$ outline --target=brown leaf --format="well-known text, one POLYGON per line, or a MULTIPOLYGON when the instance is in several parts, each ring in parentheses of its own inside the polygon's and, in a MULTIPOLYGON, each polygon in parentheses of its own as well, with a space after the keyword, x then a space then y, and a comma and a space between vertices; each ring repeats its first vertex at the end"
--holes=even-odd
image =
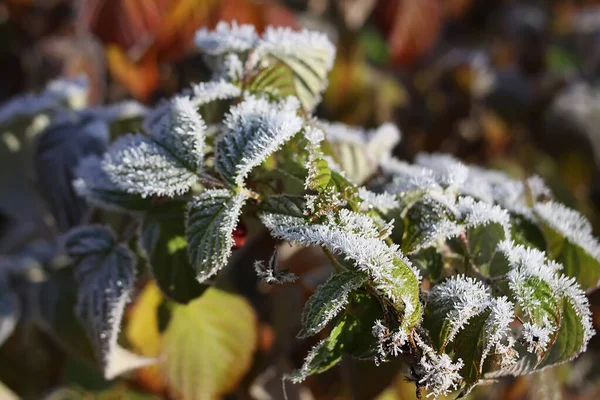
POLYGON ((380 27, 388 38, 391 60, 396 64, 409 65, 417 61, 433 47, 436 42, 442 26, 442 8, 437 0, 386 0, 379 2, 375 10, 375 15, 380 27))

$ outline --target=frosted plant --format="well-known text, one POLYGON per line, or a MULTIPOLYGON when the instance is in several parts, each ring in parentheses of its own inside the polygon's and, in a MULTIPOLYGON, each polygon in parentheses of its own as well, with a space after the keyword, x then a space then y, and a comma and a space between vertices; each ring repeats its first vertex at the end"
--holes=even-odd
MULTIPOLYGON (((257 231, 268 232, 278 245, 310 246, 324 253, 334 273, 314 291, 303 309, 299 337, 321 337, 297 370, 285 378, 297 383, 333 367, 347 354, 379 363, 401 356, 411 370, 406 376, 433 398, 456 391, 463 396, 484 379, 529 373, 574 359, 581 354, 594 334, 586 291, 595 289, 600 279, 600 247, 586 218, 556 202, 539 176, 517 181, 499 172, 465 164, 446 154, 420 154, 412 164, 394 158, 391 151, 401 137, 397 128, 387 123, 372 131, 317 120, 311 113, 325 87, 336 50, 324 34, 269 27, 261 36, 250 26, 220 23, 215 31, 199 30, 195 41, 213 68, 213 79, 195 85, 149 110, 122 105, 59 113, 48 110, 49 126, 73 118, 91 125, 74 147, 49 153, 74 155, 64 168, 75 197, 86 206, 69 225, 64 248, 77 283, 78 312, 106 377, 155 361, 140 357, 117 343, 126 302, 137 295, 134 284, 137 271, 143 281, 153 280, 164 297, 165 310, 177 303, 195 302, 209 285, 253 267, 259 279, 270 284, 295 284, 295 272, 279 268, 277 250, 268 262, 247 258, 256 251, 235 254, 236 248, 265 245, 265 240, 253 240, 257 231), (94 152, 85 146, 99 132, 104 141, 94 152), (104 221, 114 227, 84 226, 85 221, 104 221), (130 123, 127 135, 115 127, 125 119, 130 123)), ((49 144, 62 137, 49 129, 49 144)), ((39 187, 56 187, 50 179, 39 187)), ((48 155, 39 151, 40 163, 48 155)))

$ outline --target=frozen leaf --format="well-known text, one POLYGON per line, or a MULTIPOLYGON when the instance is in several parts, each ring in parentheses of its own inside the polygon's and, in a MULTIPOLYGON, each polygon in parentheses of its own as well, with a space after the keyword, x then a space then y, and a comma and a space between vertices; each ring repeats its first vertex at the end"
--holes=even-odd
POLYGON ((89 203, 101 208, 118 210, 139 211, 150 209, 152 205, 151 199, 143 198, 138 194, 130 193, 120 188, 114 183, 110 179, 102 167, 102 162, 100 158, 96 156, 90 156, 81 161, 75 171, 76 179, 72 182, 77 194, 85 198, 89 203))
POLYGON ((257 46, 257 52, 259 56, 281 62, 290 67, 294 73, 296 94, 300 100, 305 110, 312 110, 320 100, 321 95, 327 84, 327 74, 332 68, 335 55, 335 47, 324 34, 307 30, 301 31, 294 31, 289 28, 281 28, 267 27, 257 46))
POLYGON ((39 191, 49 207, 59 229, 65 231, 81 222, 87 210, 85 200, 78 195, 73 187, 72 183, 76 176, 75 171, 80 162, 85 158, 91 156, 102 156, 109 144, 109 133, 108 126, 105 121, 76 114, 65 114, 45 129, 37 138, 35 152, 35 169, 39 191))
POLYGON ((231 108, 225 120, 226 130, 216 143, 215 166, 226 181, 233 185, 243 186, 244 181, 253 168, 259 165, 293 136, 301 130, 303 122, 296 114, 299 104, 295 98, 290 97, 277 103, 271 103, 265 99, 248 96, 240 103, 231 108))
POLYGON ((106 228, 97 226, 88 226, 71 230, 65 239, 65 249, 76 265, 75 277, 78 284, 78 290, 76 311, 79 318, 83 323, 92 342, 97 357, 102 366, 106 379, 111 379, 123 372, 150 364, 153 360, 137 356, 120 347, 117 342, 121 321, 125 307, 130 298, 135 278, 135 258, 128 248, 122 244, 117 243, 112 231, 106 228))
POLYGON ((369 278, 364 274, 349 270, 332 275, 328 280, 317 288, 315 292, 307 302, 302 313, 302 328, 297 337, 303 338, 311 336, 317 333, 327 325, 339 312, 343 310, 348 303, 348 298, 351 292, 361 287, 369 278))
POLYGON ((172 391, 186 400, 215 399, 220 398, 234 389, 250 368, 257 345, 257 316, 246 300, 238 296, 210 287, 201 298, 194 300, 187 305, 174 305, 171 319, 163 337, 163 354, 165 358, 163 370, 172 391))
POLYGON ((220 189, 210 189, 195 198, 188 208, 186 222, 186 233, 189 258, 197 274, 196 278, 200 282, 204 282, 215 274, 227 264, 234 243, 233 232, 238 223, 242 207, 248 198, 242 193, 236 194, 228 190, 220 189))
POLYGON ((200 296, 206 288, 196 280, 196 272, 190 262, 185 234, 185 203, 179 202, 170 202, 153 208, 146 213, 141 230, 140 242, 148 258, 152 274, 162 292, 169 298, 180 303, 186 303, 200 296))
POLYGON ((204 155, 204 139, 206 126, 189 99, 185 97, 178 97, 170 102, 158 107, 148 118, 145 124, 151 135, 147 136, 140 134, 124 136, 113 144, 103 160, 103 167, 110 178, 118 187, 131 193, 137 193, 144 197, 157 195, 171 197, 185 193, 197 181, 197 174, 201 171, 204 155))
POLYGON ((423 354, 417 365, 412 368, 412 378, 419 387, 423 387, 431 392, 427 395, 437 398, 441 395, 447 395, 453 390, 458 388, 459 384, 463 379, 459 372, 464 366, 462 359, 458 359, 455 363, 447 354, 438 354, 421 339, 418 335, 414 335, 414 339, 416 344, 423 354))
POLYGON ((592 227, 588 220, 577 212, 553 201, 535 204, 535 214, 539 219, 548 247, 547 251, 550 257, 565 266, 564 271, 566 275, 573 277, 586 289, 596 288, 600 281, 600 243, 592 234, 592 227))

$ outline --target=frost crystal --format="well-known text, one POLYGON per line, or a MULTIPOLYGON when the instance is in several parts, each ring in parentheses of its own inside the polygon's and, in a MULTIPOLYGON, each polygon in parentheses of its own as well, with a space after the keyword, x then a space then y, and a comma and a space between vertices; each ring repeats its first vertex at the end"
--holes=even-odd
POLYGON ((513 365, 516 361, 518 354, 513 348, 514 340, 510 334, 510 325, 514 319, 514 304, 505 297, 499 297, 491 300, 489 307, 491 311, 485 323, 485 329, 486 345, 481 357, 482 364, 490 353, 500 356, 500 369, 506 369, 513 365))
POLYGON ((502 226, 507 237, 510 237, 510 217, 507 211, 496 205, 491 205, 483 202, 479 202, 469 197, 460 197, 456 206, 458 213, 457 217, 464 221, 467 227, 473 227, 486 225, 490 223, 496 223, 502 226))
POLYGON ((462 359, 458 359, 455 363, 447 354, 438 354, 417 335, 414 335, 415 342, 424 352, 419 364, 415 367, 413 371, 419 385, 430 391, 427 396, 436 398, 443 395, 447 395, 453 390, 457 389, 459 384, 463 380, 459 372, 464 366, 462 359))
POLYGON ((248 96, 239 104, 232 107, 225 120, 226 132, 218 139, 216 146, 215 165, 224 178, 231 183, 238 186, 243 186, 245 179, 253 168, 260 164, 294 135, 302 129, 303 120, 295 114, 299 106, 297 98, 289 97, 278 103, 271 103, 265 99, 248 96))
POLYGON ((255 271, 258 277, 266 283, 269 284, 280 284, 291 283, 295 282, 298 278, 296 275, 286 270, 281 271, 278 267, 278 252, 276 249, 269 261, 268 265, 265 266, 264 262, 259 260, 255 261, 254 266, 255 271))
POLYGON ((207 54, 214 56, 232 52, 245 52, 254 47, 258 38, 254 26, 245 24, 239 25, 235 21, 230 24, 223 22, 219 22, 214 30, 208 30, 204 28, 197 31, 195 37, 195 43, 198 48, 207 54))
POLYGON ((372 328, 372 335, 377 339, 377 355, 375 359, 375 363, 378 364, 388 361, 389 357, 396 357, 403 352, 402 348, 405 346, 409 338, 405 330, 400 329, 393 331, 386 327, 381 320, 376 320, 372 328))

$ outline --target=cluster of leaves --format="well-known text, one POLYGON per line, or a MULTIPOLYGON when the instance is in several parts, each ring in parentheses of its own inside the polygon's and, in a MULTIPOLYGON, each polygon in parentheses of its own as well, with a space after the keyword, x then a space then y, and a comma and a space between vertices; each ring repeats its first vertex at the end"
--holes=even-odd
MULTIPOLYGON (((371 132, 318 120, 310 114, 320 100, 336 51, 324 34, 271 27, 259 36, 252 26, 220 23, 214 31, 198 30, 195 42, 213 68, 213 80, 198 84, 147 112, 143 109, 140 133, 120 135, 109 145, 109 122, 117 113, 105 108, 81 110, 55 122, 87 126, 83 138, 102 138, 86 151, 87 140, 68 142, 78 148, 61 160, 60 183, 68 195, 45 198, 55 211, 77 210, 61 218, 62 246, 72 262, 77 293, 76 314, 84 326, 106 378, 156 362, 165 363, 165 377, 185 398, 197 396, 184 375, 199 353, 191 350, 195 337, 186 326, 190 321, 202 328, 201 318, 211 322, 210 308, 227 304, 247 315, 245 302, 206 288, 229 263, 239 230, 258 219, 276 240, 323 249, 336 273, 316 290, 303 309, 301 338, 329 332, 309 353, 302 367, 286 377, 296 383, 336 365, 344 354, 381 363, 404 354, 413 381, 436 397, 454 390, 467 393, 481 380, 527 373, 571 360, 584 351, 594 333, 585 289, 595 289, 600 279, 600 246, 591 233, 591 226, 580 214, 552 200, 552 194, 537 176, 520 183, 500 173, 469 166, 445 155, 420 155, 414 165, 397 160, 390 153, 401 137, 397 129, 388 123, 371 132), (136 292, 137 264, 145 264, 171 308, 161 350, 137 355, 119 345, 119 331, 127 302, 136 292), (101 208, 116 213, 123 229, 87 224, 101 208), (166 361, 155 358, 166 353, 166 361)), ((287 284, 295 277, 279 269, 276 251, 267 266, 259 259, 255 270, 268 283, 287 284)), ((240 320, 255 325, 251 314, 227 322, 229 337, 210 337, 236 355, 232 335, 241 331, 240 320)), ((45 129, 39 160, 46 160, 66 130, 45 129)), ((38 177, 48 177, 47 164, 40 163, 38 177)), ((213 382, 215 395, 226 388, 213 382)), ((12 110, 5 119, 19 114, 12 110)))

